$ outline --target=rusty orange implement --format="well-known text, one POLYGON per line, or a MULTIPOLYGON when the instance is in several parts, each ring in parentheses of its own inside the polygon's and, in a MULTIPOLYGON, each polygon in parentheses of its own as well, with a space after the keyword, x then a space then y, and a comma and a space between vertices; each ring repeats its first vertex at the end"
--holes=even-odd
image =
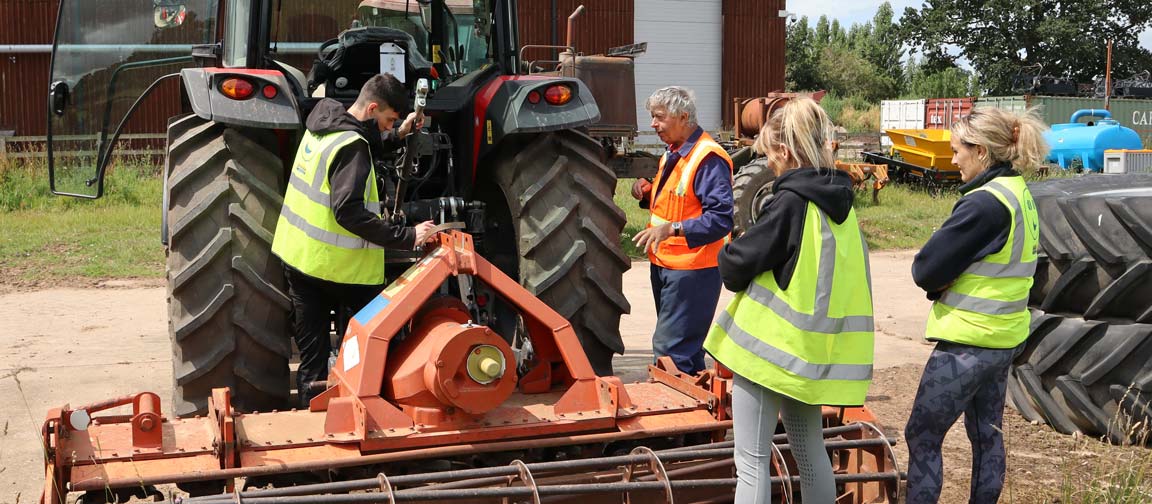
MULTIPOLYGON (((237 490, 238 477, 251 481, 289 474, 338 474, 343 468, 369 468, 382 471, 394 464, 426 460, 473 460, 481 454, 571 449, 565 456, 602 456, 623 445, 634 446, 653 440, 699 438, 702 442, 721 441, 730 427, 730 379, 714 369, 694 377, 678 372, 668 359, 650 366, 647 382, 624 384, 616 377, 596 377, 569 322, 475 252, 471 235, 455 231, 442 234, 425 256, 351 319, 324 391, 312 400, 307 411, 233 412, 229 389, 214 390, 206 417, 182 418, 164 417, 159 397, 149 392, 79 407, 66 406, 49 411, 43 430, 46 465, 42 504, 63 502, 70 492, 123 495, 154 485, 171 483, 206 494, 237 490), (479 323, 474 293, 481 287, 518 311, 531 352, 511 348, 510 339, 479 323), (130 407, 132 414, 108 414, 109 409, 130 407)), ((843 473, 891 472, 890 448, 869 446, 839 455, 838 470, 843 473)), ((849 502, 889 502, 895 482, 856 483, 849 502)), ((865 408, 825 408, 827 426, 874 420, 865 408)))

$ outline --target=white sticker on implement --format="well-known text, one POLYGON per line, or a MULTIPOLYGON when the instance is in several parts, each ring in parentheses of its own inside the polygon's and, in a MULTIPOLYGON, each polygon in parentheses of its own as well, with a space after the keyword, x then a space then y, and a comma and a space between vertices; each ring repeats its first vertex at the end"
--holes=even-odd
POLYGON ((344 343, 341 352, 344 364, 344 371, 347 372, 356 366, 360 363, 360 359, 357 336, 353 336, 344 343))

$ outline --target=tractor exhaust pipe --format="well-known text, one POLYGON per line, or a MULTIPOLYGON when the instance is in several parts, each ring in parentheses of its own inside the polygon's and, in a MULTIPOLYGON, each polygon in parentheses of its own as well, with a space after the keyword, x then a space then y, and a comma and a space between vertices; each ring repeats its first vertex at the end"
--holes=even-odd
POLYGON ((574 25, 575 19, 583 13, 585 9, 584 5, 580 4, 568 18, 567 24, 566 45, 575 55, 574 38, 573 40, 574 32, 574 25))

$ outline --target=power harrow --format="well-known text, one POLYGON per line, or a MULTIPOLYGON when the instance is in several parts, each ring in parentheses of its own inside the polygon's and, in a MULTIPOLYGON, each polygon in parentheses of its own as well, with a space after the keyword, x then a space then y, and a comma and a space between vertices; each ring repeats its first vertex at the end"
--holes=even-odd
MULTIPOLYGON (((735 483, 732 441, 724 441, 730 427, 730 375, 720 367, 692 376, 680 373, 666 357, 649 366, 647 381, 626 384, 616 377, 595 376, 568 321, 474 251, 471 235, 449 230, 417 262, 351 319, 324 389, 304 410, 241 413, 232 410, 229 389, 214 390, 207 415, 190 418, 165 417, 159 396, 146 392, 78 407, 65 406, 49 411, 42 433, 46 460, 42 504, 64 503, 72 496, 85 503, 168 498, 191 504, 254 503, 435 502, 573 502, 591 495, 629 502, 724 502, 732 500, 735 483), (482 306, 498 299, 519 314, 517 337, 506 337, 485 325, 482 306)), ((824 408, 825 437, 843 503, 897 503, 900 473, 890 442, 875 426, 868 408, 824 408)), ((773 455, 773 488, 782 503, 799 496, 798 472, 782 433, 773 455)))

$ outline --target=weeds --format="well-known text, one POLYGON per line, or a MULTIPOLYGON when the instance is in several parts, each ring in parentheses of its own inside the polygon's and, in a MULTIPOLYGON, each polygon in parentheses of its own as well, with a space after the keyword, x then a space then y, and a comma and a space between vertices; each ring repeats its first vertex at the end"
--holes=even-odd
MULTIPOLYGON (((1132 418, 1120 407, 1111 419, 1112 441, 1129 448, 1111 456, 1104 455, 1109 436, 1099 440, 1082 437, 1077 438, 1077 449, 1071 452, 1076 455, 1075 459, 1065 459, 1062 464, 1060 503, 1106 504, 1145 504, 1152 501, 1152 450, 1149 446, 1152 441, 1152 427, 1147 422, 1147 418, 1141 419, 1132 418)), ((1142 393, 1131 385, 1125 396, 1133 394, 1137 397, 1142 393)))

